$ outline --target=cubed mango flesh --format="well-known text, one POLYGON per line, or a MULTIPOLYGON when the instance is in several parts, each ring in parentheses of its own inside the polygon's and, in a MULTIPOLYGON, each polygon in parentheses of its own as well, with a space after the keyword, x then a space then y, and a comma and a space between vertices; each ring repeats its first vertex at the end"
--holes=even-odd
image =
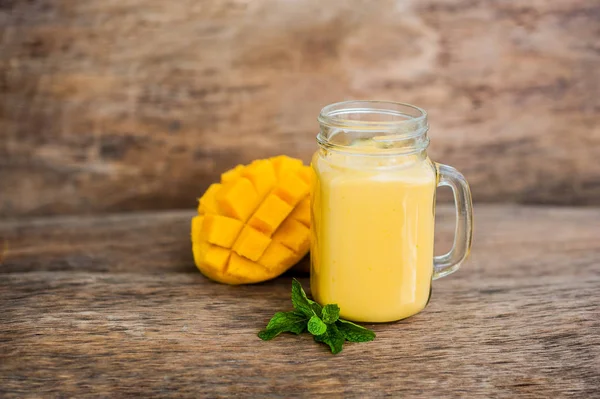
POLYGON ((226 248, 231 248, 244 225, 241 221, 225 216, 213 214, 205 214, 201 230, 201 234, 207 242, 226 248))
POLYGON ((308 167, 303 167, 299 170, 298 174, 300 177, 306 184, 311 185, 313 177, 313 172, 312 168, 308 167))
POLYGON ((229 182, 218 191, 216 195, 216 201, 222 211, 225 215, 245 222, 250 216, 259 204, 259 196, 251 182, 247 179, 242 177, 229 182))
POLYGON ((308 253, 310 238, 310 182, 311 170, 299 160, 284 156, 255 161, 248 165, 239 165, 221 175, 221 183, 213 184, 199 200, 198 215, 192 219, 191 234, 194 259, 199 270, 210 279, 226 284, 241 284, 256 283, 277 277, 302 259, 308 253))
POLYGON ((198 215, 194 217, 193 216, 191 224, 192 222, 191 234, 192 242, 200 242, 202 239, 202 232, 201 232, 204 219, 204 215, 198 215))
POLYGON ((231 254, 229 250, 209 243, 204 241, 202 241, 193 245, 197 252, 194 253, 195 258, 213 272, 217 273, 225 268, 228 263, 229 258, 231 254))
POLYGON ((216 201, 216 193, 221 190, 222 185, 217 183, 216 183, 209 186, 207 190, 199 200, 198 210, 199 214, 210 213, 218 213, 219 209, 218 205, 216 201))
POLYGON ((286 270, 291 266, 298 262, 297 255, 295 252, 278 242, 272 242, 257 262, 271 271, 286 270))
POLYGON ((289 173, 294 173, 299 171, 303 166, 303 164, 301 160, 293 158, 283 155, 271 158, 273 164, 278 178, 282 178, 289 173))
POLYGON ((236 167, 225 172, 221 175, 221 184, 225 184, 236 179, 240 177, 242 172, 245 168, 244 165, 237 165, 236 167))
POLYGON ((264 198, 267 193, 269 193, 277 182, 277 179, 274 167, 271 161, 267 159, 253 161, 250 165, 249 165, 242 170, 242 176, 245 177, 252 182, 260 198, 264 198))
POLYGON ((231 277, 245 284, 249 283, 253 283, 257 281, 261 281, 268 272, 266 269, 259 264, 235 253, 232 253, 228 267, 225 273, 226 276, 231 277))
POLYGON ((310 197, 308 196, 303 199, 303 200, 299 202, 290 215, 290 219, 291 218, 298 221, 310 229, 311 216, 310 215, 310 197))
POLYGON ((233 249, 237 254, 253 261, 257 261, 267 248, 271 241, 269 237, 249 226, 245 226, 240 235, 236 240, 233 249))
POLYGON ((294 208, 286 202, 274 194, 270 194, 265 199, 247 223, 254 228, 264 233, 270 237, 272 234, 292 211, 294 208))
POLYGON ((310 244, 310 230, 301 223, 293 219, 287 219, 282 223, 280 227, 275 233, 272 238, 274 242, 279 242, 296 253, 301 253, 307 251, 310 244))
POLYGON ((309 192, 310 188, 308 184, 303 181, 296 173, 290 173, 280 180, 274 189, 273 193, 292 206, 296 206, 309 192))

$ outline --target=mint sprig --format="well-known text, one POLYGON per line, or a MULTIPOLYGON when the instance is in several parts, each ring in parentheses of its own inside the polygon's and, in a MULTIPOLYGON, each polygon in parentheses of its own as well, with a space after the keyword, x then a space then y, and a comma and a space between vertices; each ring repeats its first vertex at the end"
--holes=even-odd
POLYGON ((259 337, 264 340, 268 340, 272 339, 283 332, 291 332, 297 334, 302 333, 306 328, 307 318, 303 313, 296 311, 292 311, 290 312, 279 312, 275 314, 268 324, 265 330, 264 330, 259 333, 259 337))
POLYGON ((292 303, 295 310, 288 312, 278 312, 270 320, 266 328, 258 333, 259 338, 266 341, 274 338, 282 332, 291 332, 297 334, 307 331, 313 335, 316 342, 324 343, 329 346, 333 355, 341 352, 345 341, 356 342, 363 342, 372 341, 376 336, 374 332, 351 322, 339 318, 340 312, 339 306, 335 304, 328 304, 323 307, 308 298, 301 285, 297 280, 293 278, 292 287, 292 303))
POLYGON ((338 305, 336 304, 328 304, 323 307, 322 312, 322 317, 324 322, 328 324, 332 324, 338 321, 340 313, 340 309, 338 305))

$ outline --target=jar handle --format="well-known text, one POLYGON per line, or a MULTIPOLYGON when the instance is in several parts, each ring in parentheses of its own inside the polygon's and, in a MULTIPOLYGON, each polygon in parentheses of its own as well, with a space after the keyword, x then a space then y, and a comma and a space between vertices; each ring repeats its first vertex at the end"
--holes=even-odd
POLYGON ((451 188, 453 193, 456 212, 456 225, 453 245, 450 251, 443 255, 434 257, 434 269, 433 278, 434 280, 450 274, 456 271, 467 257, 470 251, 472 239, 473 217, 471 193, 469 186, 465 178, 459 171, 452 167, 447 165, 436 163, 436 167, 438 176, 438 187, 447 186, 451 188))

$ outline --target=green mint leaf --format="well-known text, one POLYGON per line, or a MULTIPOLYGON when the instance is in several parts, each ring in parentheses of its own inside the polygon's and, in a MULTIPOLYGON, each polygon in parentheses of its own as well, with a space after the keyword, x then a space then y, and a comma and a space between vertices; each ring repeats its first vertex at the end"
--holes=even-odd
POLYGON ((292 311, 290 312, 279 312, 274 315, 269 322, 266 328, 258 333, 259 338, 266 341, 274 338, 282 332, 291 332, 297 334, 303 333, 307 326, 308 318, 303 313, 296 311, 292 311))
POLYGON ((320 335, 326 332, 327 328, 327 326, 320 318, 316 316, 312 316, 308 322, 307 328, 308 327, 309 332, 314 335, 320 335))
POLYGON ((337 328, 336 324, 327 325, 327 330, 322 334, 314 337, 314 341, 321 342, 327 344, 330 348, 332 353, 336 354, 342 351, 345 339, 343 334, 337 328))
POLYGON ((274 338, 282 332, 284 331, 270 330, 262 330, 258 333, 258 337, 263 340, 266 341, 270 340, 274 338))
POLYGON ((309 300, 310 302, 311 308, 316 315, 320 318, 322 318, 322 307, 317 303, 313 301, 309 300))
POLYGON ((374 332, 351 322, 339 318, 340 312, 339 306, 335 304, 329 304, 323 307, 308 298, 300 283, 293 278, 292 289, 292 302, 295 310, 288 312, 278 312, 270 320, 266 328, 258 333, 259 339, 270 340, 283 332, 291 332, 297 334, 303 333, 307 330, 313 335, 315 341, 328 345, 332 353, 336 354, 342 351, 343 345, 346 340, 353 342, 365 342, 373 340, 375 336, 374 332))
POLYGON ((377 335, 372 331, 363 327, 348 321, 339 318, 335 324, 345 339, 351 342, 365 342, 372 341, 377 335))
POLYGON ((279 312, 274 315, 267 325, 266 329, 290 328, 295 329, 300 325, 307 322, 308 318, 301 313, 296 311, 289 312, 279 312))
POLYGON ((295 279, 293 279, 292 286, 292 301, 294 308, 301 312, 310 318, 314 315, 321 317, 321 306, 308 298, 300 283, 295 279))
POLYGON ((322 312, 322 319, 325 323, 330 324, 334 323, 335 322, 339 319, 340 309, 338 305, 336 304, 328 304, 323 307, 322 312))

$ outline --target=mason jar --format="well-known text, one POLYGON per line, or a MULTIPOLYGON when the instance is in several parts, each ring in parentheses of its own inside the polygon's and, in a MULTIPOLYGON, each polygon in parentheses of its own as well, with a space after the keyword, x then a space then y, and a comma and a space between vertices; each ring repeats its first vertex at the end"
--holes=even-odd
POLYGON ((327 105, 319 114, 320 131, 317 137, 319 148, 311 161, 315 174, 311 204, 312 219, 311 238, 311 291, 316 301, 322 304, 336 303, 341 308, 341 318, 362 322, 389 322, 409 317, 424 309, 430 298, 432 281, 456 271, 469 253, 472 233, 472 205, 469 187, 464 177, 455 168, 434 162, 426 155, 429 142, 427 113, 419 107, 401 103, 378 101, 349 101, 327 105), (440 186, 449 186, 453 190, 457 220, 453 247, 446 255, 434 256, 434 226, 436 189, 440 186))

